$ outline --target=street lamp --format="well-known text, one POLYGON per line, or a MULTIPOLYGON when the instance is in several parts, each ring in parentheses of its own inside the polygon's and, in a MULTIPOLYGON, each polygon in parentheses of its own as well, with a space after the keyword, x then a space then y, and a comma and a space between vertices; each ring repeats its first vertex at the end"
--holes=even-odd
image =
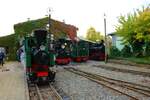
POLYGON ((105 39, 105 63, 107 63, 107 41, 106 28, 106 16, 104 12, 104 27, 105 39))
POLYGON ((49 32, 48 30, 49 34, 51 34, 50 30, 51 24, 50 26, 51 22, 50 24, 51 18, 51 9, 49 7, 47 12, 48 14, 48 25, 47 25, 49 28, 49 32))
POLYGON ((53 43, 54 37, 52 33, 50 28, 51 26, 51 11, 52 11, 50 7, 47 12, 48 14, 48 23, 46 27, 48 28, 48 34, 49 40, 50 38, 48 45, 49 43, 49 49, 52 50, 53 50, 53 43))

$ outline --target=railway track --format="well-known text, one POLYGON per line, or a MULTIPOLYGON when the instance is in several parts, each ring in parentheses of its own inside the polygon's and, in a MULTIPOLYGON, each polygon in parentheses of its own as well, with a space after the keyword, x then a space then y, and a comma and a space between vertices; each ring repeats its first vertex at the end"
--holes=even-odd
POLYGON ((133 100, 146 100, 150 99, 150 87, 141 85, 139 84, 132 83, 123 81, 110 78, 99 75, 86 72, 73 68, 65 68, 63 69, 67 69, 66 70, 79 75, 84 77, 88 79, 104 86, 121 94, 125 95, 133 100))
POLYGON ((92 67, 95 67, 104 69, 118 72, 129 73, 135 75, 140 75, 146 77, 150 77, 150 73, 148 72, 144 72, 132 70, 126 69, 117 68, 104 65, 92 65, 92 67))
MULTIPOLYGON (((150 73, 149 72, 145 72, 139 71, 128 69, 117 68, 105 65, 99 65, 95 64, 97 65, 93 64, 91 66, 93 67, 100 68, 112 71, 120 72, 125 73, 129 73, 133 75, 139 75, 145 77, 150 77, 150 73)), ((77 63, 73 64, 69 64, 72 66, 75 66, 79 65, 79 66, 83 64, 81 63, 77 63)), ((94 61, 92 63, 96 62, 98 61, 94 61)))
POLYGON ((30 84, 28 84, 29 94, 29 96, 30 100, 63 100, 60 95, 59 95, 55 89, 51 84, 45 85, 30 84))

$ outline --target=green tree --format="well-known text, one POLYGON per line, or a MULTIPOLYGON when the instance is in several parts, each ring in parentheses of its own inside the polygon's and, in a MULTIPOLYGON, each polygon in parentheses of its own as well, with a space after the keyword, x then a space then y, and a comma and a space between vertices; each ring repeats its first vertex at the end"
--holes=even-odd
POLYGON ((136 38, 139 39, 144 42, 145 51, 145 55, 150 56, 150 50, 149 52, 150 48, 150 6, 146 7, 145 9, 144 6, 142 10, 138 10, 138 14, 137 21, 135 25, 136 25, 136 29, 135 30, 137 33, 136 38))
MULTIPOLYGON (((132 48, 133 52, 135 56, 139 56, 143 54, 143 48, 145 45, 147 49, 150 48, 150 46, 145 44, 148 44, 150 41, 150 10, 149 6, 145 8, 144 9, 144 6, 142 10, 139 9, 132 14, 133 13, 131 13, 126 16, 120 16, 118 19, 119 24, 116 27, 116 31, 117 35, 121 36, 122 37, 124 38, 122 39, 124 44, 130 44, 132 48)), ((146 49, 145 51, 147 51, 146 49)))
POLYGON ((96 31, 93 27, 90 27, 87 31, 86 35, 86 39, 96 42, 96 41, 100 41, 101 40, 105 38, 101 35, 101 33, 96 31))

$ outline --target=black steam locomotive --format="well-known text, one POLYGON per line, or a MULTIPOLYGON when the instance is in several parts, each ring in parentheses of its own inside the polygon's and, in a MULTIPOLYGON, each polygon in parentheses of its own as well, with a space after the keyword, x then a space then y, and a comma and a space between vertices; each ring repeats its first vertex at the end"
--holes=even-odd
POLYGON ((55 46, 56 58, 56 63, 60 65, 61 63, 61 65, 64 64, 69 64, 71 61, 71 57, 72 43, 70 39, 61 38, 59 39, 55 42, 55 46))
POLYGON ((103 40, 99 43, 89 42, 89 59, 94 60, 101 60, 101 61, 105 60, 105 50, 104 41, 103 40))
POLYGON ((55 58, 54 49, 49 45, 53 45, 51 41, 50 40, 49 35, 47 31, 42 29, 38 29, 33 31, 32 36, 26 36, 24 40, 25 55, 25 59, 26 73, 28 81, 35 82, 48 81, 46 82, 53 81, 54 81, 55 76, 55 72, 52 68, 55 64, 55 58))

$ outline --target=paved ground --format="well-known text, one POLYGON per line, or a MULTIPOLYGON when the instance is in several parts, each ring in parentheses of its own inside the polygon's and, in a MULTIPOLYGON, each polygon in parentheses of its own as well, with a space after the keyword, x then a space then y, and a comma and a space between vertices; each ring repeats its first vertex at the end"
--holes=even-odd
POLYGON ((26 83, 24 79, 24 76, 23 67, 20 63, 16 62, 8 62, 2 66, 4 67, 0 66, 0 100, 27 100, 26 91, 26 83))

